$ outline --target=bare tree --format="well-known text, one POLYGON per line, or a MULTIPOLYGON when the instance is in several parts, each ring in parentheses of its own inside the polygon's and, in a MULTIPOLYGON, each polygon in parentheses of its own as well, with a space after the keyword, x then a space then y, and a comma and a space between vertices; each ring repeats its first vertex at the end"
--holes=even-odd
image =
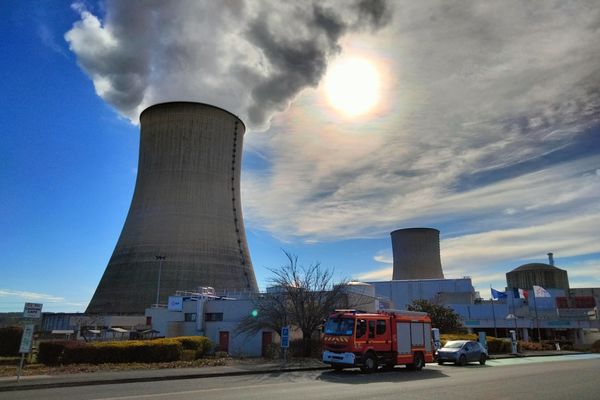
POLYGON ((348 306, 348 298, 345 290, 346 280, 334 284, 334 269, 323 268, 320 263, 311 264, 307 267, 298 264, 298 257, 284 251, 287 258, 287 263, 278 268, 268 269, 272 274, 270 282, 274 290, 257 298, 254 303, 256 315, 247 317, 238 325, 237 331, 255 333, 266 327, 280 332, 282 326, 290 324, 295 326, 302 332, 303 340, 303 352, 306 357, 311 355, 311 336, 316 332, 330 312, 337 308, 348 306))

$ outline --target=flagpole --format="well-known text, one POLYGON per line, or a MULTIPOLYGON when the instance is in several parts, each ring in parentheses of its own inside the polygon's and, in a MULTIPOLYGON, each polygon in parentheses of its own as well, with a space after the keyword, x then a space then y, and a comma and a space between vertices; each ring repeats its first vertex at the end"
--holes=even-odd
MULTIPOLYGON (((493 319, 494 329, 494 335, 497 339, 498 336, 496 323, 496 319, 494 305, 494 297, 492 294, 492 300, 491 298, 492 306, 493 319)), ((490 292, 492 292, 492 288, 490 283, 490 292)))
POLYGON ((512 299, 513 312, 515 328, 515 333, 518 339, 519 334, 518 333, 517 321, 516 310, 515 302, 514 301, 515 297, 515 293, 514 288, 510 291, 512 291, 511 299, 512 299))
POLYGON ((538 342, 541 343, 541 338, 539 322, 536 299, 535 290, 533 290, 534 307, 535 311, 535 315, 537 328, 538 334, 538 342))

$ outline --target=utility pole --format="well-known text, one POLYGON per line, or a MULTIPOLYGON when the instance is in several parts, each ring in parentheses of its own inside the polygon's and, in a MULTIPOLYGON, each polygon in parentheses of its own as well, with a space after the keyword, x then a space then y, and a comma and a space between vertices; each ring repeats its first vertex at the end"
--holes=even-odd
POLYGON ((159 263, 158 275, 157 282, 157 286, 156 299, 155 303, 158 307, 159 302, 160 288, 161 281, 162 263, 166 258, 167 257, 160 255, 158 255, 154 257, 159 263))

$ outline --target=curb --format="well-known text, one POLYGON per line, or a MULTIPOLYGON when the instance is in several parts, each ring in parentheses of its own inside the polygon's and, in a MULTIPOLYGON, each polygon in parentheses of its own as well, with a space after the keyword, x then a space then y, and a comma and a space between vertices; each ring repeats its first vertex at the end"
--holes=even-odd
POLYGON ((15 384, 8 386, 0 386, 0 392, 6 392, 68 387, 89 386, 130 383, 139 382, 150 382, 176 380, 210 378, 229 376, 234 376, 255 375, 269 373, 285 373, 299 371, 309 371, 330 369, 330 366, 307 367, 293 368, 272 369, 224 372, 165 376, 159 376, 115 379, 97 380, 66 382, 45 383, 35 384, 15 384))
POLYGON ((558 356, 574 355, 589 354, 586 352, 571 352, 567 353, 562 353, 554 354, 550 353, 536 354, 530 354, 532 353, 524 354, 521 353, 505 355, 498 357, 494 356, 496 355, 488 356, 488 359, 492 359, 497 360, 515 358, 541 357, 558 356))

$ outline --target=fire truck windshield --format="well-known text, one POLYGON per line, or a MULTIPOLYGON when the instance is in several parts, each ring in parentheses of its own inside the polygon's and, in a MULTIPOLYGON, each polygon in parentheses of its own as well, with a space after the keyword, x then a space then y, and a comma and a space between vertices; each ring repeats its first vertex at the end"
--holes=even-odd
POLYGON ((346 318, 331 318, 326 321, 324 329, 324 333, 330 335, 341 335, 350 336, 353 334, 354 326, 354 319, 346 318))

